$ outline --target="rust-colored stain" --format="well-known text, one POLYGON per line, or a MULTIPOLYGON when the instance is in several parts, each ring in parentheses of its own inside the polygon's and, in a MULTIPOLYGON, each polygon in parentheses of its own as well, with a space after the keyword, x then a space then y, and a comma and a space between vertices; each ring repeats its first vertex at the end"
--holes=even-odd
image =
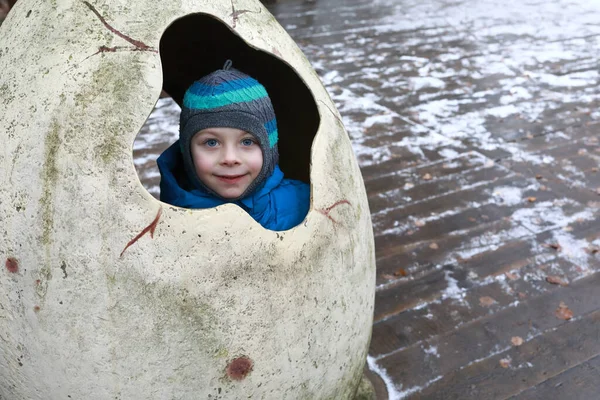
POLYGON ((33 306, 35 307, 33 308, 36 313, 40 311, 41 307, 40 309, 40 306, 36 305, 37 306, 33 306))
POLYGON ((351 205, 351 203, 347 200, 341 200, 324 209, 322 209, 316 210, 320 213, 324 215, 329 219, 336 225, 338 221, 331 217, 330 212, 336 207, 343 204, 351 205))
POLYGON ((18 259, 17 261, 17 259, 13 257, 10 257, 6 259, 5 265, 7 270, 12 273, 17 273, 19 269, 18 259))
POLYGON ((96 9, 92 4, 87 1, 82 1, 96 16, 108 30, 136 47, 131 48, 120 46, 110 47, 104 46, 100 46, 98 51, 85 59, 92 57, 97 54, 107 52, 115 52, 120 50, 127 51, 147 51, 157 53, 159 52, 156 49, 146 44, 141 41, 134 39, 118 30, 109 24, 106 20, 96 9))
POLYGON ((240 357, 231 361, 226 368, 226 372, 229 377, 234 380, 242 380, 252 371, 253 365, 252 361, 246 357, 240 357))
POLYGON ((162 207, 160 207, 154 220, 146 227, 136 236, 131 240, 129 241, 121 253, 119 257, 122 257, 125 251, 132 245, 136 242, 143 236, 150 231, 150 235, 153 239, 153 235, 160 218, 162 211, 162 207))

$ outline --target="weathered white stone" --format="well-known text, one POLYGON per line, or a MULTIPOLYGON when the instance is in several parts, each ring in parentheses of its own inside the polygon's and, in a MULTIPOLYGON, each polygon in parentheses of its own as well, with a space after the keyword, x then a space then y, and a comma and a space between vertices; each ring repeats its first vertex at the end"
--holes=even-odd
POLYGON ((176 19, 193 12, 204 12, 233 27, 232 1, 157 1, 101 0, 89 5, 79 0, 20 0, 0 30, 0 169, 0 254, 5 264, 0 272, 0 399, 196 399, 217 398, 240 399, 350 399, 360 380, 370 337, 374 299, 374 249, 369 210, 362 178, 334 104, 297 46, 258 1, 235 0, 235 8, 263 11, 238 15, 235 31, 250 45, 270 53, 276 46, 282 59, 292 66, 313 93, 322 120, 312 147, 311 170, 312 202, 309 214, 301 225, 284 233, 265 230, 237 206, 228 205, 206 210, 186 210, 158 202, 141 186, 132 162, 132 143, 160 94, 162 81, 158 49, 161 33, 176 19), (150 49, 96 53, 100 46, 134 46, 106 27, 92 9, 150 49), (227 366, 242 356, 252 361, 252 370, 241 380, 231 379, 227 366), (147 226, 146 234, 125 248, 147 226))

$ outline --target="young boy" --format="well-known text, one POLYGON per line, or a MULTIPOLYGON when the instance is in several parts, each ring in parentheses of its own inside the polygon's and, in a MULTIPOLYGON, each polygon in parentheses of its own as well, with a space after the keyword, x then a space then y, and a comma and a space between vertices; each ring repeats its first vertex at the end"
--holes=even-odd
POLYGON ((194 82, 185 93, 180 120, 180 139, 159 156, 157 162, 161 175, 160 200, 179 207, 192 208, 208 208, 227 203, 234 203, 241 207, 265 228, 278 231, 289 229, 301 223, 308 212, 310 201, 310 186, 297 180, 285 179, 278 165, 278 133, 274 110, 265 88, 253 78, 231 67, 231 61, 227 61, 224 67, 194 82))

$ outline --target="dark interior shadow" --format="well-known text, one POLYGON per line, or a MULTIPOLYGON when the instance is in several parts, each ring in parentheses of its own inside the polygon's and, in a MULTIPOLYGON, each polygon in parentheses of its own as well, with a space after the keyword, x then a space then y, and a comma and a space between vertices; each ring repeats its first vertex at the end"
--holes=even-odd
POLYGON ((160 50, 163 73, 163 88, 180 106, 185 91, 192 82, 213 71, 222 67, 227 59, 231 59, 234 67, 255 78, 265 86, 273 103, 278 123, 279 139, 280 166, 286 177, 301 180, 308 183, 310 176, 310 149, 320 121, 314 97, 306 85, 290 66, 272 55, 250 47, 226 25, 209 15, 200 13, 186 16, 177 20, 166 30, 161 39, 160 50))

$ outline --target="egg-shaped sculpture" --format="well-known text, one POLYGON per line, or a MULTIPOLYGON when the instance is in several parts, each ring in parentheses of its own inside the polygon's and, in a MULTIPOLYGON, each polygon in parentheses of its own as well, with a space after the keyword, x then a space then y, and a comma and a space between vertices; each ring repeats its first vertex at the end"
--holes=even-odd
POLYGON ((0 29, 0 143, 0 253, 3 265, 0 274, 0 399, 351 399, 361 378, 371 332, 375 279, 374 245, 369 210, 362 178, 339 114, 315 72, 291 38, 258 0, 196 0, 174 1, 138 0, 20 0, 0 29), (302 224, 282 233, 264 229, 237 205, 229 204, 210 209, 194 210, 172 206, 155 199, 142 187, 132 161, 132 144, 163 89, 179 102, 190 82, 220 67, 226 59, 264 84, 272 99, 279 122, 281 167, 286 176, 311 183, 311 207, 302 224))

